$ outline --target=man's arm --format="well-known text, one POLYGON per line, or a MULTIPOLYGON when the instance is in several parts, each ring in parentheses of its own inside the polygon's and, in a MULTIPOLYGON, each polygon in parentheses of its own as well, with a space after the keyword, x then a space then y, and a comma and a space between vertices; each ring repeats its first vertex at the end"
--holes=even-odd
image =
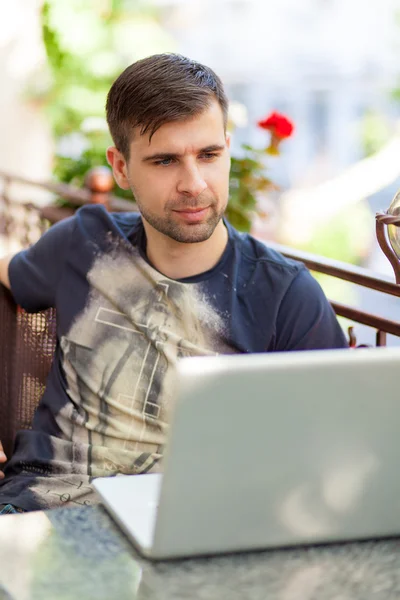
POLYGON ((68 256, 76 217, 71 217, 54 225, 47 230, 36 243, 24 250, 0 260, 0 281, 10 289, 16 303, 29 312, 37 312, 55 306, 56 295, 66 260, 68 256))
POLYGON ((276 350, 280 351, 340 348, 348 348, 348 343, 331 306, 318 282, 312 276, 304 267, 296 276, 288 290, 282 302, 277 319, 277 329, 276 350))
POLYGON ((13 255, 7 255, 7 256, 0 258, 0 281, 3 285, 9 289, 10 289, 10 284, 8 272, 8 268, 11 260, 13 257, 13 255))

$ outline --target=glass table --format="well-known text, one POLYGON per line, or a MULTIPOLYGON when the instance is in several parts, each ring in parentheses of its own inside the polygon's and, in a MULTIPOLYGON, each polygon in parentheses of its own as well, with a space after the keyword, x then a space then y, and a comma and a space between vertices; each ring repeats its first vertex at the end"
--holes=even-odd
POLYGON ((309 547, 303 547, 175 561, 152 563, 140 557, 123 534, 101 506, 65 509, 0 517, 0 600, 93 600, 195 600, 264 600, 268 599, 291 600, 368 600, 386 600, 400 597, 400 538, 309 547))

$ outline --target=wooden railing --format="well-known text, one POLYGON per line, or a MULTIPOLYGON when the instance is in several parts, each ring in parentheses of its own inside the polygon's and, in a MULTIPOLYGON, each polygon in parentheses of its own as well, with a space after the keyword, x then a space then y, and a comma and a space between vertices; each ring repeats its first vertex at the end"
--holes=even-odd
MULTIPOLYGON (((111 194, 114 184, 111 172, 103 167, 90 170, 85 179, 85 187, 81 189, 65 184, 33 181, 0 171, 0 180, 3 184, 0 190, 0 233, 5 237, 19 235, 20 246, 25 246, 35 241, 48 226, 74 213, 77 208, 85 204, 100 203, 110 210, 119 212, 137 210, 135 203, 128 200, 124 200, 111 194), (50 192, 57 197, 68 201, 68 207, 51 204, 40 208, 31 202, 17 203, 12 200, 10 191, 12 183, 17 183, 41 188, 50 192), (25 210, 25 217, 18 235, 13 219, 13 210, 25 210)), ((381 213, 376 216, 376 234, 382 250, 390 262, 394 271, 396 282, 387 277, 381 276, 362 268, 273 243, 267 244, 288 257, 302 262, 312 271, 325 274, 369 289, 400 298, 400 262, 387 240, 385 228, 388 224, 400 226, 400 217, 381 213)), ((400 338, 400 322, 331 300, 331 304, 338 316, 344 317, 354 322, 376 329, 376 346, 386 345, 386 335, 390 334, 400 338)), ((357 342, 352 327, 349 327, 349 340, 351 346, 356 346, 357 342)))
POLYGON ((119 212, 137 210, 135 202, 119 198, 111 194, 114 184, 114 180, 108 168, 99 167, 90 170, 85 179, 85 185, 82 189, 61 183, 34 181, 21 176, 9 174, 0 170, 0 234, 6 237, 12 237, 22 246, 29 245, 50 225, 72 215, 79 207, 85 204, 102 204, 109 210, 119 212), (60 206, 57 202, 44 206, 39 206, 30 201, 16 202, 12 197, 12 188, 13 184, 21 184, 27 188, 37 188, 50 192, 54 197, 68 202, 68 206, 60 206))

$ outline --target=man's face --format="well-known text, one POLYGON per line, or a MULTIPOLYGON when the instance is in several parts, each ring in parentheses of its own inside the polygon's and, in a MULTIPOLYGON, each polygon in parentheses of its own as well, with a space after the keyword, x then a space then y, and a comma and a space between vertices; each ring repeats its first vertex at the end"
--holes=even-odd
POLYGON ((207 109, 198 116, 187 120, 167 123, 160 127, 149 141, 149 135, 141 135, 135 130, 130 147, 130 158, 126 163, 121 154, 114 148, 108 149, 108 157, 118 184, 125 189, 131 188, 145 223, 146 233, 151 235, 151 228, 178 242, 185 243, 201 242, 210 238, 225 211, 228 199, 230 159, 229 154, 229 140, 224 131, 222 111, 217 101, 213 101, 207 109))

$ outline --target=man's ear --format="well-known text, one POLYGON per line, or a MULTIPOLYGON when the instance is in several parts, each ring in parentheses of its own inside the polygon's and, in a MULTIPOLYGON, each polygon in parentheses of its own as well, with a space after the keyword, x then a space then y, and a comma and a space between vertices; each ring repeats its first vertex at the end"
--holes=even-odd
POLYGON ((119 187, 125 190, 130 189, 129 180, 128 181, 126 160, 122 154, 115 146, 112 146, 107 149, 106 154, 107 160, 113 171, 114 177, 119 187))
POLYGON ((227 148, 229 149, 231 144, 231 135, 228 131, 225 136, 227 148))

